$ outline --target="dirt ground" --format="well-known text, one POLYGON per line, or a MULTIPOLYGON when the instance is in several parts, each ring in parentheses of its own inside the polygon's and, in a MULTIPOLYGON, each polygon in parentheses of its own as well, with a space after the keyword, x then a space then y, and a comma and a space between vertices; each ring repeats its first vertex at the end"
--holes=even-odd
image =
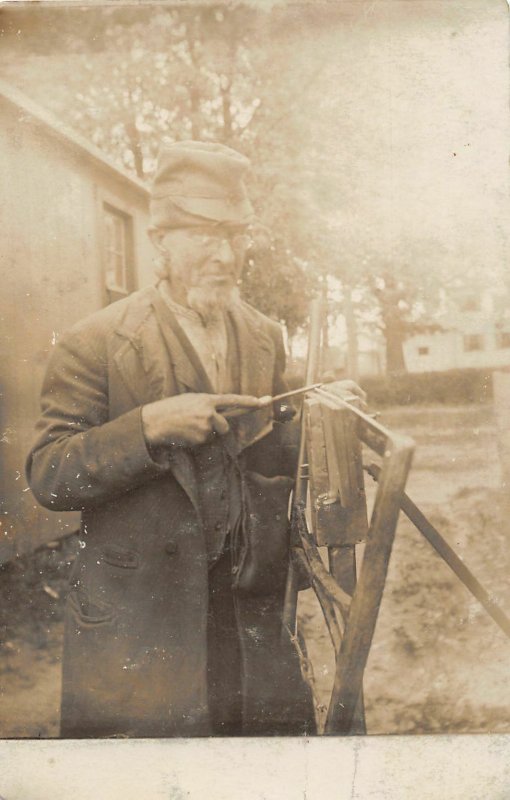
MULTIPOLYGON (((370 734, 446 732, 510 732, 510 686, 508 678, 510 642, 422 537, 402 515, 399 522, 388 578, 364 682, 367 726, 370 734)), ((393 408, 382 413, 381 422, 414 437, 417 449, 407 491, 501 605, 510 614, 509 553, 506 540, 510 534, 498 489, 499 475, 496 434, 490 406, 393 408)), ((76 538, 43 549, 29 558, 0 569, 0 737, 57 737, 63 602, 67 575, 77 547, 76 538)), ((310 591, 302 594, 298 611, 313 667, 318 701, 326 704, 333 674, 333 653, 315 599, 310 591)))

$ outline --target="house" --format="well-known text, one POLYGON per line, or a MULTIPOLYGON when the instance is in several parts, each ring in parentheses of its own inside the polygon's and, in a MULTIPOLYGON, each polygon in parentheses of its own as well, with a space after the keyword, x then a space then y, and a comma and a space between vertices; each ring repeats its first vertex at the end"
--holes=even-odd
POLYGON ((1 234, 0 260, 2 280, 0 356, 2 361, 0 451, 0 563, 78 527, 77 515, 47 512, 36 504, 24 480, 24 462, 32 440, 40 389, 48 358, 60 334, 80 318, 152 280, 153 249, 146 234, 149 194, 146 185, 114 164, 103 153, 12 87, 0 82, 0 155, 2 167, 1 234))
POLYGON ((472 368, 491 369, 510 365, 510 317, 507 312, 508 298, 492 289, 484 289, 478 292, 470 291, 458 295, 443 316, 443 330, 430 334, 415 335, 404 342, 404 356, 407 369, 411 372, 425 372, 472 368))

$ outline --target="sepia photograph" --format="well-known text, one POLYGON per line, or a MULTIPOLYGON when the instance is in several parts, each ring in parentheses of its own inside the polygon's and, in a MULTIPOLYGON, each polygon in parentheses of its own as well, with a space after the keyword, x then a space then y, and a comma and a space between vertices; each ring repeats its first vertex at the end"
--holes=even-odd
POLYGON ((262 0, 107 3, 5 2, 0 7, 1 324, 0 491, 0 739, 142 739, 252 737, 359 737, 510 733, 510 521, 510 358, 508 5, 500 0, 262 0))

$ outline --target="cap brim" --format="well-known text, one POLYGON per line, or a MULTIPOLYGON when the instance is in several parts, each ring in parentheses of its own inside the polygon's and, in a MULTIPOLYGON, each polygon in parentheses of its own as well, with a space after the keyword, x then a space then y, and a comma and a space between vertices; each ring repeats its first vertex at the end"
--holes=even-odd
POLYGON ((232 201, 221 198, 194 198, 175 196, 171 196, 163 198, 154 198, 151 204, 152 217, 155 225, 177 226, 188 217, 193 218, 189 224, 193 224, 193 219, 198 218, 207 222, 211 221, 234 224, 249 224, 255 217, 254 210, 250 202, 247 198, 232 201))

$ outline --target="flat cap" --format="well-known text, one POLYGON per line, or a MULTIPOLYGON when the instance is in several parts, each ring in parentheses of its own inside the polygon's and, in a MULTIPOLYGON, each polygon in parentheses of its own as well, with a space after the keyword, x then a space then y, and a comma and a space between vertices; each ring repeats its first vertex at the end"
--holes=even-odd
POLYGON ((201 224, 207 221, 241 224, 248 224, 255 213, 245 190, 244 175, 250 164, 247 158, 233 149, 222 144, 193 141, 184 141, 161 146, 151 194, 151 210, 152 224, 158 227, 178 227, 201 224))

